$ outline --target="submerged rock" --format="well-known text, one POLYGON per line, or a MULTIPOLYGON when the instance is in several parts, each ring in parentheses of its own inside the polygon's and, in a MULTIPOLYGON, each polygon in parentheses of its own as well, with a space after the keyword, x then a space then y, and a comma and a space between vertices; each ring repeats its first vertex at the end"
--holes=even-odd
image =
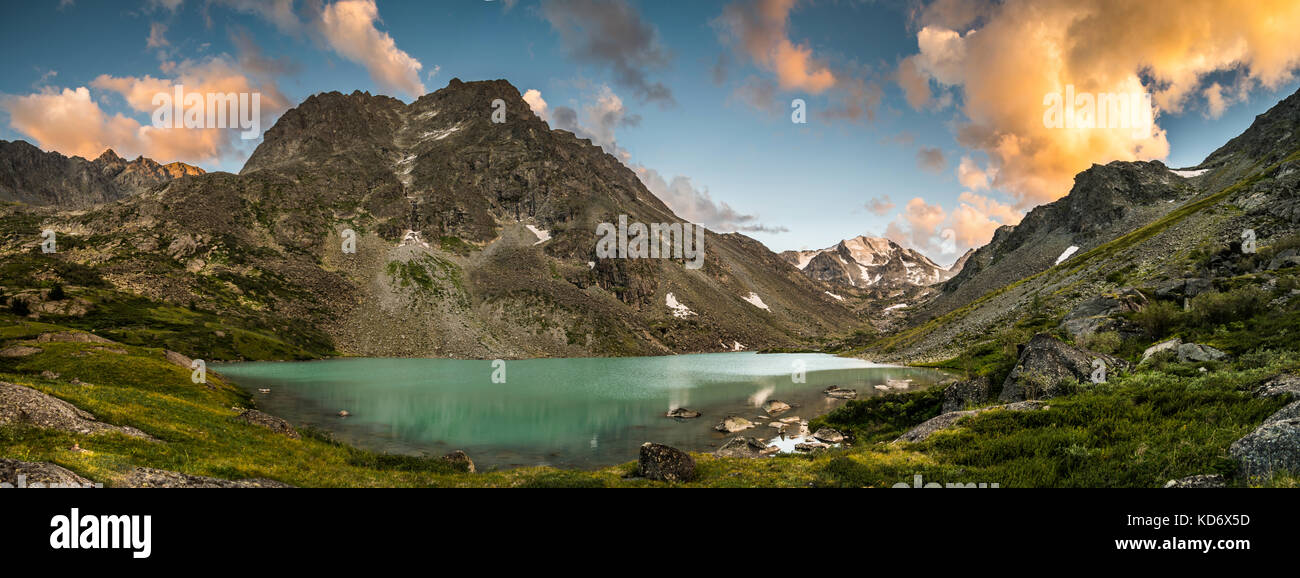
POLYGON ((694 459, 688 454, 677 449, 665 445, 647 442, 641 446, 639 453, 638 468, 639 476, 652 480, 674 482, 689 482, 694 480, 696 476, 696 465, 694 459))
POLYGON ((666 417, 681 419, 690 419, 699 418, 702 414, 701 412, 684 408, 675 408, 665 413, 666 417))
POLYGON ((239 421, 263 427, 293 439, 300 439, 300 435, 292 425, 287 421, 281 418, 256 410, 249 409, 244 411, 236 417, 239 421))
POLYGON ((744 418, 736 416, 729 416, 713 427, 717 431, 729 433, 734 433, 755 427, 755 424, 744 418))
POLYGON ((855 399, 858 395, 857 390, 853 389, 840 388, 839 386, 832 385, 824 390, 823 393, 828 397, 839 399, 855 399))

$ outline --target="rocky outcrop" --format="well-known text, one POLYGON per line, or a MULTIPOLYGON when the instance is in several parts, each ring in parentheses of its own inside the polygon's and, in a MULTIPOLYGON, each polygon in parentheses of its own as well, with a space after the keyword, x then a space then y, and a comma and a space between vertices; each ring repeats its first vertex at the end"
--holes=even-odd
POLYGON ((1136 334, 1137 330, 1118 316, 1125 313, 1137 311, 1146 306, 1148 299, 1140 292, 1132 288, 1117 293, 1098 296, 1080 303, 1063 318, 1060 327, 1071 337, 1076 339, 1107 331, 1136 334))
POLYGON ((170 363, 184 368, 188 370, 192 368, 193 360, 185 355, 169 350, 164 350, 164 359, 170 363))
POLYGON ((462 473, 476 473, 476 468, 474 463, 470 457, 462 450, 455 450, 441 458, 444 462, 450 464, 455 471, 462 473))
POLYGON ((779 255, 811 279, 847 287, 889 290, 908 287, 933 285, 948 280, 958 273, 965 257, 951 269, 944 269, 916 250, 902 247, 890 239, 861 236, 842 241, 833 247, 814 251, 785 251, 779 255))
POLYGON ((0 349, 0 358, 11 358, 24 357, 40 353, 44 350, 39 348, 19 345, 16 345, 0 349))
POLYGON ((1254 431, 1233 443, 1229 448, 1229 453, 1238 463, 1240 475, 1249 481, 1257 481, 1269 478, 1274 474, 1280 472, 1300 473, 1300 401, 1296 401, 1283 408, 1268 419, 1254 431))
POLYGON ((764 443, 755 438, 738 436, 730 439, 714 452, 714 457, 725 458, 757 458, 772 453, 764 443))
POLYGON ((0 488, 11 487, 46 487, 92 487, 96 484, 90 480, 62 467, 47 462, 27 462, 11 459, 0 458, 0 488))
POLYGON ((962 419, 990 411, 998 410, 1015 411, 1032 411, 1048 409, 1048 406, 1038 401, 1024 401, 1014 403, 973 410, 960 411, 944 413, 917 426, 896 439, 894 443, 903 442, 920 442, 927 439, 936 432, 953 427, 962 419))
POLYGON ((990 399, 990 382, 988 377, 982 376, 973 379, 961 381, 948 386, 943 391, 943 400, 942 411, 945 413, 963 410, 970 406, 983 404, 990 399))
POLYGON ((1293 399, 1300 399, 1300 375, 1290 374, 1283 374, 1270 379, 1257 388, 1253 393, 1258 397, 1271 398, 1283 396, 1289 396, 1293 399))
POLYGON ((120 486, 130 488, 288 488, 294 487, 271 479, 257 478, 238 480, 228 480, 149 468, 137 468, 121 482, 120 486))
POLYGON ((1170 481, 1165 484, 1163 488, 1222 488, 1226 486, 1225 480, 1222 475, 1213 474, 1211 475, 1195 475, 1170 481))
POLYGON ((292 425, 287 421, 281 418, 256 410, 245 409, 235 418, 239 421, 253 425, 263 427, 277 433, 293 439, 300 439, 300 435, 292 425))
POLYGON ((1106 364, 1106 375, 1110 376, 1128 367, 1127 362, 1113 356, 1101 354, 1070 346, 1047 334, 1038 334, 1022 348, 1017 364, 1005 381, 999 399, 1005 402, 1019 401, 1029 399, 1047 399, 1068 393, 1063 386, 1072 381, 1082 384, 1090 384, 1095 360, 1100 360, 1106 364))
POLYGON ((690 455, 680 450, 665 445, 653 443, 644 443, 639 450, 638 471, 639 476, 651 480, 673 482, 689 482, 694 480, 696 476, 696 463, 690 455))
POLYGON ((25 425, 87 435, 115 432, 121 433, 128 436, 153 440, 151 436, 137 429, 126 426, 116 426, 100 422, 91 414, 67 402, 31 388, 0 381, 0 425, 25 425))
POLYGON ((98 343, 115 344, 111 340, 95 335, 91 333, 70 331, 66 332, 44 333, 36 337, 34 341, 42 343, 60 342, 61 343, 98 343))

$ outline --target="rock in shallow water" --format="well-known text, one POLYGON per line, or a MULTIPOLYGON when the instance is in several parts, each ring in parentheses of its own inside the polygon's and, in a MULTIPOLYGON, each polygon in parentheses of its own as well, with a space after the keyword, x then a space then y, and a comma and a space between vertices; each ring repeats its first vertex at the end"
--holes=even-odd
POLYGON ((700 417, 703 413, 685 408, 675 408, 665 413, 666 417, 681 419, 692 419, 700 417))
POLYGON ((727 458, 756 458, 773 452, 769 452, 767 446, 762 442, 755 438, 736 437, 729 440, 713 453, 716 457, 727 458))
POLYGON ((729 416, 713 427, 717 431, 729 433, 734 433, 755 427, 754 423, 744 418, 736 416, 729 416))

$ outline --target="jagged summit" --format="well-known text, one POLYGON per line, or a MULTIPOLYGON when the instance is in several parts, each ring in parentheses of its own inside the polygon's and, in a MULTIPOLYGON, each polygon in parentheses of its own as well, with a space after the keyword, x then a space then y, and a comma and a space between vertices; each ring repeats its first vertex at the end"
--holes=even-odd
POLYGON ((863 236, 844 240, 832 247, 813 251, 788 251, 781 253, 781 257, 813 279, 847 287, 889 289, 909 286, 927 286, 942 282, 952 277, 953 273, 939 266, 926 256, 912 249, 905 248, 888 239, 863 236))
POLYGON ((162 165, 142 155, 129 163, 109 147, 92 162, 78 156, 68 157, 56 152, 46 152, 24 141, 0 141, 0 201, 14 201, 36 206, 48 206, 60 209, 82 209, 136 195, 152 187, 178 178, 204 174, 203 169, 178 162, 162 165))

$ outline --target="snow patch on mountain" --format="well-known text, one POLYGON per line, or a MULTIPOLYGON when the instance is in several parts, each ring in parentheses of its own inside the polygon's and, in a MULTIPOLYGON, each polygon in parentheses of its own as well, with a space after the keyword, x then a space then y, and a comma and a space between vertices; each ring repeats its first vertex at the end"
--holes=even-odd
POLYGON ((689 307, 679 302, 673 293, 668 293, 666 296, 666 306, 672 311, 672 315, 677 318, 683 319, 689 316, 696 315, 689 307))
POLYGON ((1071 257, 1079 250, 1079 246, 1070 246, 1058 257, 1055 263, 1056 265, 1060 264, 1071 257))
POLYGON ((765 310, 770 311, 770 309, 755 292, 751 292, 748 296, 743 299, 758 308, 765 310))
POLYGON ((539 245, 551 239, 550 233, 548 230, 540 229, 531 224, 526 226, 539 240, 533 245, 539 245))

